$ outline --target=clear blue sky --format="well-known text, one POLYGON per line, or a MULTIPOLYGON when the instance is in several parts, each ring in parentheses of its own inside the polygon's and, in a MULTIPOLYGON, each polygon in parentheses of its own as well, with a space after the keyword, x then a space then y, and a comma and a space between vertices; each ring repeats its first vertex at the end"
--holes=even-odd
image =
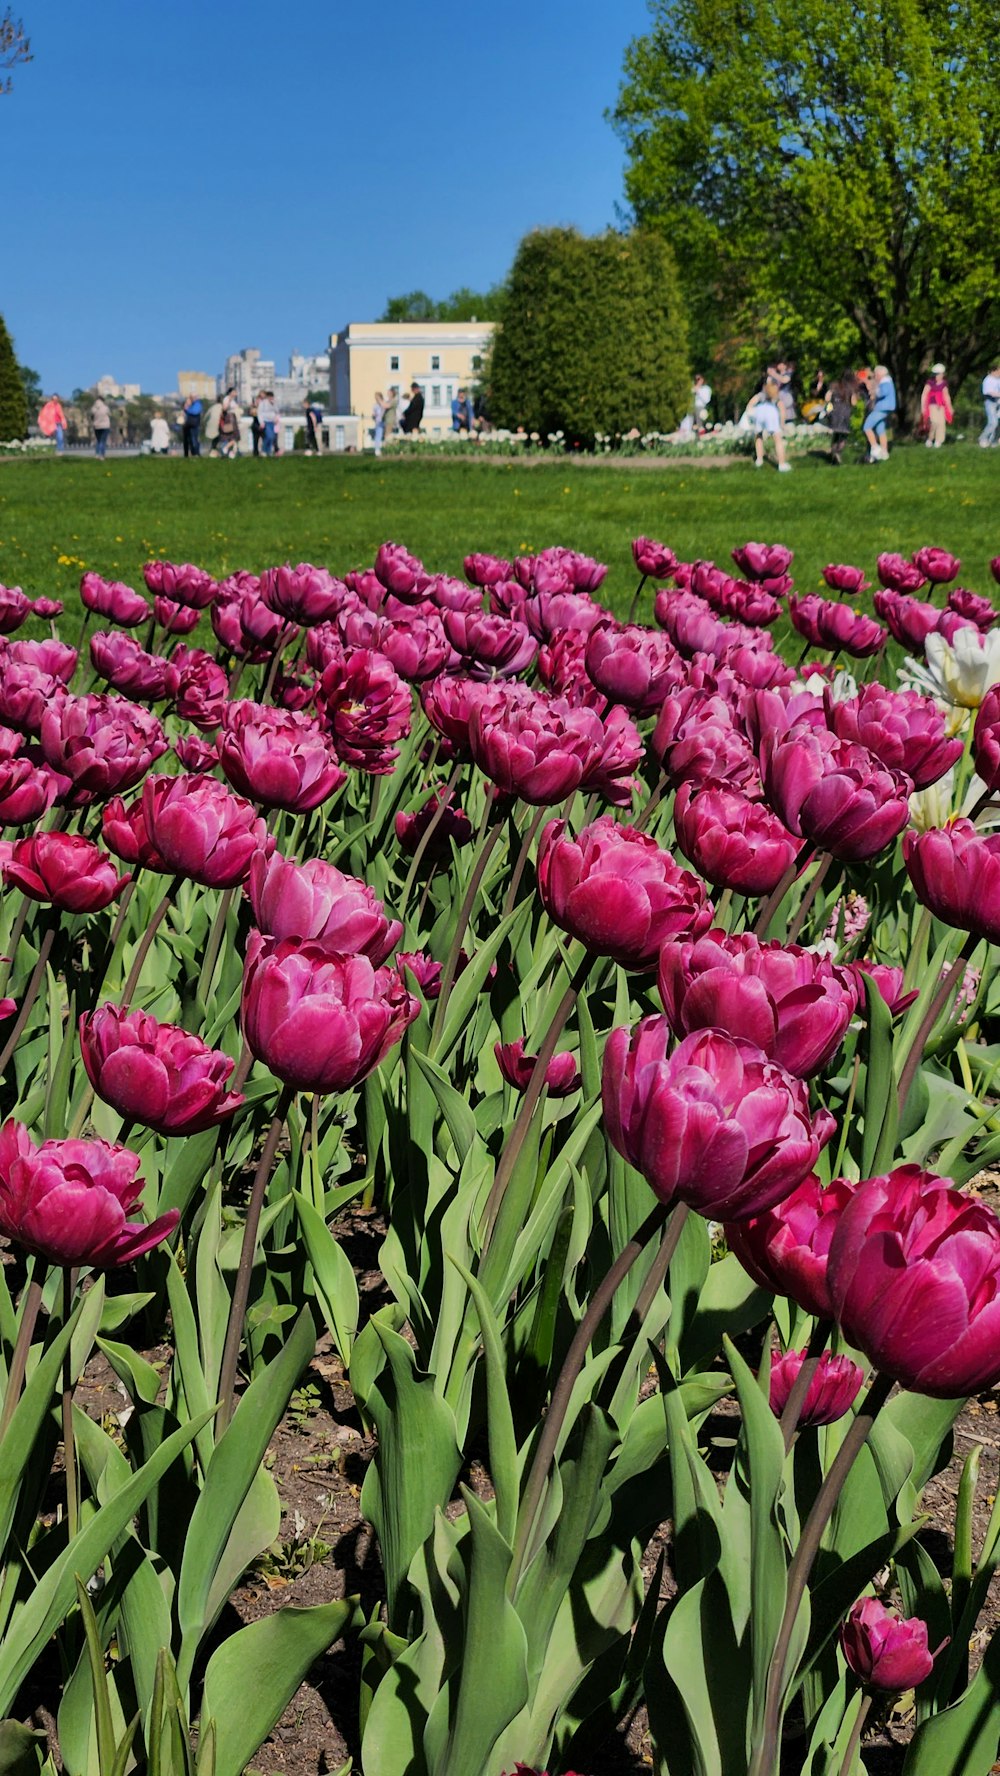
POLYGON ((331 4, 313 0, 15 0, 32 40, 33 62, 14 71, 14 92, 0 99, 0 154, 6 169, 0 304, 22 360, 38 370, 46 387, 65 394, 107 372, 158 392, 172 389, 179 367, 219 371, 227 352, 257 344, 283 368, 289 350, 314 351, 345 321, 376 318, 388 294, 419 287, 441 296, 460 285, 487 286, 504 275, 520 235, 533 225, 565 223, 593 232, 614 221, 622 190, 622 151, 602 112, 615 99, 625 44, 647 26, 646 0, 513 0, 489 7, 464 0, 331 4))

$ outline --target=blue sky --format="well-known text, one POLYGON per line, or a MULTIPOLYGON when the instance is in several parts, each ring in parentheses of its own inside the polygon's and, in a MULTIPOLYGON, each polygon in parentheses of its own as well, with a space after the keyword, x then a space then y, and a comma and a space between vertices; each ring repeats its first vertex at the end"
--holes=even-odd
POLYGON ((622 189, 622 154, 602 111, 615 100, 625 44, 647 26, 646 0, 516 0, 490 7, 461 0, 348 6, 307 0, 97 0, 17 0, 36 59, 15 71, 13 93, 0 99, 0 154, 6 169, 0 304, 21 358, 62 394, 107 372, 159 392, 174 387, 178 368, 220 369, 227 352, 257 344, 282 367, 290 350, 321 350, 331 329, 378 315, 388 294, 421 286, 439 296, 462 284, 484 287, 504 275, 520 235, 534 225, 564 222, 592 232, 614 221, 622 189))

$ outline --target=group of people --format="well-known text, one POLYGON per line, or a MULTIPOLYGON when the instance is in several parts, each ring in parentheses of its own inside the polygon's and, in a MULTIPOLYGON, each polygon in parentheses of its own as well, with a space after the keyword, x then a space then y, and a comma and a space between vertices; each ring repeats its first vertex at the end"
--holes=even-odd
MULTIPOLYGON (((854 408, 863 407, 862 429, 867 449, 864 461, 872 465, 888 461, 890 434, 897 416, 897 393, 889 367, 878 363, 874 368, 848 371, 829 384, 822 370, 818 371, 801 415, 807 423, 821 423, 831 432, 830 460, 839 467, 851 431, 854 408)), ((755 432, 755 467, 764 465, 767 438, 772 438, 778 471, 790 470, 783 434, 796 417, 793 384, 795 365, 783 360, 767 368, 760 388, 747 404, 741 423, 755 432)), ((921 394, 921 426, 928 449, 941 449, 955 415, 944 363, 932 364, 921 394)), ((1000 433, 1000 364, 990 369, 981 384, 986 423, 978 441, 984 449, 996 444, 1000 433)))
MULTIPOLYGON (((421 431, 425 408, 425 396, 420 384, 415 381, 410 384, 409 399, 400 413, 401 400, 399 387, 392 384, 387 394, 376 390, 372 412, 372 434, 375 454, 380 455, 384 444, 396 434, 397 430, 405 436, 413 436, 421 431)), ((477 429, 479 423, 472 398, 467 388, 462 385, 451 403, 451 430, 457 434, 471 434, 477 429)))
MULTIPOLYGON (((192 396, 186 398, 179 418, 184 456, 200 456, 202 429, 211 454, 232 458, 239 454, 242 415, 234 385, 204 411, 202 400, 192 396)), ((281 416, 272 390, 260 392, 250 406, 250 430, 253 456, 277 456, 280 452, 278 428, 281 416)), ((322 455, 322 407, 307 396, 303 402, 307 446, 306 454, 322 455)))

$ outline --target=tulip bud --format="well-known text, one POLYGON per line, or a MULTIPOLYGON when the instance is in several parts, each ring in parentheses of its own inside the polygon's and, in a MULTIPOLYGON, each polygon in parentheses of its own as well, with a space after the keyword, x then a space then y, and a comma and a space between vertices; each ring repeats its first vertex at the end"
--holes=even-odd
POLYGON ((652 967, 664 942, 678 936, 699 936, 712 922, 712 909, 700 880, 682 868, 646 834, 603 816, 572 838, 561 820, 549 822, 541 833, 537 866, 538 890, 546 911, 556 924, 583 943, 594 954, 608 956, 631 969, 652 967))
POLYGON ((9 587, 0 585, 0 634, 8 634, 17 629, 26 619, 32 608, 31 602, 20 587, 9 587))
POLYGON ((755 1215, 790 1194, 811 1170, 834 1125, 833 1118, 821 1110, 811 1119, 806 1087, 764 1056, 754 1045, 712 1030, 689 1035, 669 1053, 670 1026, 664 1017, 646 1017, 632 1030, 621 1026, 611 1032, 605 1050, 602 1093, 606 1125, 614 1146, 644 1177, 663 1202, 684 1201, 707 1219, 738 1220, 755 1215))
POLYGON ((131 628, 139 625, 151 615, 149 603, 131 588, 119 582, 108 582, 95 572, 85 572, 80 581, 80 596, 85 608, 122 626, 131 628))
POLYGON ((403 850, 411 855, 415 853, 425 833, 432 822, 436 822, 424 854, 439 860, 450 856, 452 842, 459 848, 471 842, 474 836, 472 824, 464 811, 450 804, 450 792, 434 793, 414 812, 400 811, 396 813, 394 824, 397 838, 403 850), (442 813, 438 813, 443 798, 446 804, 442 813))
POLYGON ((160 1024, 144 1011, 130 1011, 114 1005, 105 1005, 79 1018, 81 1051, 87 1075, 98 1096, 123 1116, 167 1136, 197 1133, 227 1120, 245 1100, 242 1093, 226 1093, 225 1088, 235 1063, 180 1027, 160 1024))
POLYGON ((871 618, 849 606, 811 594, 801 598, 792 597, 789 602, 789 613, 793 626, 812 645, 836 651, 845 651, 855 657, 873 656, 885 643, 888 634, 871 618))
POLYGON ((406 991, 398 971, 391 967, 374 968, 366 956, 341 956, 318 944, 278 940, 255 932, 249 939, 243 989, 242 1025, 251 1052, 285 1083, 302 1090, 324 1094, 357 1086, 382 1060, 420 1011, 419 1002, 406 991))
MULTIPOLYGON (((864 1370, 847 1356, 822 1352, 797 1419, 798 1428, 807 1428, 836 1422, 848 1413, 859 1393, 864 1380, 864 1370)), ((769 1403, 774 1416, 781 1417, 808 1353, 804 1350, 790 1350, 771 1361, 769 1403)))
POLYGON ((929 1650, 927 1625, 921 1618, 903 1618, 872 1597, 865 1597, 854 1605, 841 1629, 841 1647, 848 1665, 864 1686, 892 1692, 910 1690, 920 1685, 930 1674, 936 1659, 948 1642, 944 1640, 932 1655, 929 1650))
POLYGON ((178 1211, 172 1208, 149 1225, 125 1219, 139 1204, 144 1181, 137 1177, 140 1157, 126 1148, 98 1140, 48 1140, 36 1147, 26 1126, 10 1120, 0 1130, 0 1232, 31 1253, 66 1268, 86 1265, 101 1268, 129 1263, 168 1237, 179 1221, 178 1211))
MULTIPOLYGON (((505 1044, 498 1041, 494 1046, 494 1052, 504 1080, 515 1089, 522 1092, 526 1090, 533 1073, 538 1056, 526 1055, 524 1038, 505 1044)), ((551 1098, 563 1098, 579 1087, 581 1076, 574 1054, 564 1051, 553 1056, 545 1072, 545 1086, 551 1098)))

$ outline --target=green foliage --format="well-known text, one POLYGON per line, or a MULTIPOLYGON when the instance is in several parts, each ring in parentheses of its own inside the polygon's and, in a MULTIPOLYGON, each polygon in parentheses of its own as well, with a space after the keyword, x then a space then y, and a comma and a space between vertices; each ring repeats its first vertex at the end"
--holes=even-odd
POLYGON ((568 442, 592 443, 597 434, 671 429, 688 408, 689 390, 685 320, 673 252, 662 234, 649 230, 585 237, 573 229, 557 228, 532 231, 521 243, 511 271, 487 378, 491 416, 496 424, 542 434, 563 433, 568 442))
POLYGON ((856 352, 893 368, 902 404, 912 410, 929 363, 940 356, 948 365, 953 387, 973 368, 984 369, 1000 347, 1000 195, 995 174, 1000 77, 994 52, 996 16, 992 0, 861 0, 846 9, 838 0, 652 0, 652 30, 629 45, 614 121, 628 151, 627 192, 638 220, 662 227, 675 247, 702 352, 737 334, 749 349, 816 354, 837 372, 856 352))
POLYGON ((24 364, 19 364, 19 372, 27 406, 28 421, 35 419, 44 399, 43 387, 38 373, 24 364))
POLYGON ((420 289, 388 298, 383 312, 378 318, 380 322, 401 323, 420 321, 458 322, 497 319, 503 299, 503 285, 495 285, 480 293, 464 285, 444 299, 436 300, 425 291, 420 289))
POLYGON ((11 338, 2 316, 0 316, 0 442, 19 439, 26 434, 28 420, 28 407, 26 394, 11 338))

